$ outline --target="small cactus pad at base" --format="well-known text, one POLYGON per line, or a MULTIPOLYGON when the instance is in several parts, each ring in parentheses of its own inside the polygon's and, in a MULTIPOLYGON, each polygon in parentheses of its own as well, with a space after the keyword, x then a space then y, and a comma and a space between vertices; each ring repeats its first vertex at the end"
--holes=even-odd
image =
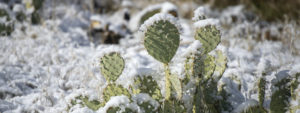
POLYGON ((216 27, 216 26, 211 25, 207 25, 207 26, 199 28, 197 28, 195 35, 195 39, 200 41, 202 43, 203 51, 205 54, 210 52, 211 51, 215 49, 220 42, 220 32, 216 27))
POLYGON ((128 90, 124 88, 120 85, 112 84, 108 84, 108 87, 107 85, 103 92, 103 97, 105 102, 108 102, 109 101, 111 97, 115 96, 119 96, 124 95, 130 98, 131 96, 128 90))
POLYGON ((119 76, 121 75, 124 68, 125 63, 123 58, 121 57, 119 53, 113 52, 108 54, 107 54, 102 57, 100 63, 101 69, 100 67, 102 75, 104 76, 107 81, 111 81, 113 82, 118 79, 119 76))
POLYGON ((214 57, 210 55, 205 55, 207 56, 201 56, 201 57, 206 59, 202 59, 203 61, 201 68, 201 76, 202 74, 201 79, 202 83, 205 82, 207 82, 208 79, 210 79, 215 70, 216 64, 214 63, 215 59, 214 57))
POLYGON ((179 46, 180 38, 179 32, 176 26, 167 20, 158 20, 160 21, 155 21, 152 25, 148 26, 147 30, 145 33, 144 45, 148 53, 157 60, 165 64, 169 63, 175 54, 179 46))
POLYGON ((133 92, 135 94, 142 93, 146 93, 150 95, 153 99, 158 100, 162 99, 162 97, 159 87, 157 83, 152 77, 153 76, 140 76, 136 77, 134 81, 133 92))
POLYGON ((154 106, 149 103, 151 102, 143 102, 140 104, 139 105, 144 111, 144 113, 157 113, 157 108, 156 110, 154 106))
POLYGON ((72 105, 79 104, 84 105, 91 109, 95 111, 99 109, 100 107, 104 106, 104 103, 100 103, 99 101, 95 100, 89 101, 89 98, 88 97, 78 96, 80 97, 76 97, 75 100, 73 100, 71 101, 72 105), (77 102, 77 100, 80 100, 80 102, 77 102))

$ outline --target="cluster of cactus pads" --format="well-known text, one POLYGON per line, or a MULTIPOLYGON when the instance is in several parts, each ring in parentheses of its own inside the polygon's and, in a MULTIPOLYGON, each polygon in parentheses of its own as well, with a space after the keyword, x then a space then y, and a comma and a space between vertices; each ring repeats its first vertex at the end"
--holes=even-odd
MULTIPOLYGON (((185 74, 185 78, 180 78, 170 70, 169 65, 179 46, 180 42, 180 30, 174 23, 175 17, 169 14, 157 14, 152 24, 146 26, 144 33, 144 46, 149 55, 164 65, 164 79, 164 93, 162 93, 162 86, 158 86, 158 81, 153 78, 153 75, 137 75, 134 79, 134 84, 132 84, 127 88, 114 82, 118 79, 125 67, 125 62, 120 53, 114 52, 106 54, 101 58, 100 65, 101 72, 107 81, 107 85, 102 92, 103 100, 99 101, 95 100, 91 102, 87 97, 79 96, 71 104, 82 104, 94 110, 98 110, 100 107, 104 107, 107 102, 113 97, 118 96, 124 96, 128 97, 130 102, 136 104, 139 109, 132 109, 126 104, 121 104, 118 106, 110 107, 105 111, 108 113, 133 113, 137 112, 154 113, 220 113, 225 111, 230 112, 236 112, 228 100, 229 95, 224 89, 225 85, 217 86, 226 68, 227 60, 226 56, 219 50, 215 50, 220 41, 221 35, 215 24, 209 24, 200 27, 196 27, 194 38, 202 43, 202 47, 186 57, 184 66, 185 74), (146 96, 151 99, 139 100, 136 102, 136 97, 140 95, 146 96), (162 15, 168 18, 172 18, 173 20, 162 18, 157 19, 157 17, 162 15), (75 101, 77 100, 82 100, 79 102, 75 101)), ((295 90, 300 82, 296 80, 299 78, 300 74, 296 74, 296 79, 286 78, 274 84, 274 87, 278 87, 271 97, 270 108, 268 111, 264 106, 265 98, 266 80, 264 75, 259 79, 258 88, 259 97, 258 101, 254 100, 250 100, 242 104, 249 104, 249 105, 237 113, 265 113, 269 112, 274 113, 283 113, 287 111, 293 111, 288 103, 290 97, 296 98, 296 94, 295 90)))

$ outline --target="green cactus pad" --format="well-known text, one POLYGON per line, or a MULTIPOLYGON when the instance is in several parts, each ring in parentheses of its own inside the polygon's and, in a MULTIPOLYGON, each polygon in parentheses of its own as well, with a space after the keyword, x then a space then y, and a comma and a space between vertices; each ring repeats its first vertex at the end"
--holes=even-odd
POLYGON ((33 0, 33 4, 32 5, 34 6, 35 10, 39 10, 43 5, 44 0, 33 0))
POLYGON ((7 25, 3 23, 0 23, 0 36, 10 35, 12 33, 14 29, 13 25, 7 25))
POLYGON ((217 84, 213 82, 208 83, 210 84, 204 84, 197 86, 195 97, 195 103, 196 108, 195 108, 197 113, 218 113, 218 108, 215 106, 218 106, 219 100, 218 102, 217 97, 216 99, 218 93, 217 84))
POLYGON ((285 77, 287 78, 284 78, 280 81, 275 84, 274 86, 279 88, 277 89, 279 90, 277 90, 273 93, 271 97, 270 108, 271 113, 284 113, 288 111, 289 109, 289 100, 291 96, 290 87, 288 84, 289 84, 291 80, 289 77, 285 77))
POLYGON ((216 79, 218 79, 215 81, 218 81, 222 76, 227 66, 226 67, 227 61, 227 57, 221 52, 223 51, 217 50, 216 53, 217 57, 216 55, 215 62, 216 66, 215 68, 214 75, 216 75, 216 79))
POLYGON ((157 109, 155 109, 155 107, 151 104, 149 103, 151 102, 141 102, 143 103, 139 104, 139 108, 140 106, 144 111, 146 113, 157 113, 157 109))
POLYGON ((160 12, 160 7, 158 7, 158 8, 147 12, 142 16, 140 20, 140 24, 143 24, 144 22, 145 21, 154 15, 160 12))
POLYGON ((175 54, 179 46, 180 38, 179 39, 180 35, 179 32, 176 26, 167 20, 158 20, 160 21, 155 21, 154 24, 153 24, 149 26, 148 27, 145 33, 144 45, 148 53, 157 60, 165 64, 169 63, 175 54))
POLYGON ((133 92, 135 94, 142 93, 146 93, 150 95, 153 99, 158 100, 162 99, 162 97, 159 87, 157 83, 152 77, 153 76, 140 76, 136 77, 134 81, 133 92))
POLYGON ((118 78, 122 73, 123 69, 124 71, 124 67, 125 63, 124 60, 119 53, 114 52, 107 54, 102 57, 100 63, 101 69, 100 67, 102 75, 104 76, 107 81, 111 81, 113 82, 118 79, 118 78))
POLYGON ((210 52, 211 51, 215 49, 220 42, 220 31, 215 27, 217 26, 210 25, 206 25, 208 26, 202 27, 197 29, 194 38, 195 36, 195 39, 200 41, 202 43, 203 51, 205 54, 210 52))
POLYGON ((41 23, 41 19, 39 13, 36 11, 34 11, 31 15, 31 23, 34 24, 40 24, 41 23))
POLYGON ((79 104, 84 105, 91 109, 95 111, 99 109, 99 108, 104 106, 106 104, 102 103, 98 102, 100 101, 95 100, 89 101, 89 98, 87 97, 79 96, 75 98, 76 99, 71 101, 72 105, 79 104), (79 103, 75 101, 77 100, 81 100, 81 102, 79 103))
POLYGON ((182 96, 182 89, 181 82, 177 75, 171 75, 169 79, 171 83, 173 89, 174 89, 176 93, 177 99, 180 99, 182 96))
POLYGON ((201 68, 203 68, 202 66, 203 62, 201 58, 201 55, 199 54, 194 54, 196 55, 192 55, 186 58, 185 63, 185 71, 186 77, 185 77, 183 82, 185 83, 183 84, 187 84, 189 80, 190 82, 191 80, 192 79, 198 79, 200 76, 201 72, 201 68))
POLYGON ((194 57, 190 57, 190 56, 186 58, 184 67, 185 73, 185 77, 183 81, 184 85, 185 85, 190 81, 193 71, 192 67, 193 65, 194 64, 190 62, 193 61, 194 57))
POLYGON ((204 56, 201 57, 204 58, 205 58, 202 64, 201 68, 202 82, 207 82, 208 79, 210 79, 215 69, 216 65, 215 62, 214 64, 215 59, 214 57, 210 55, 206 55, 206 57, 204 56))
POLYGON ((162 108, 159 113, 186 113, 186 109, 183 104, 183 102, 173 99, 168 99, 170 100, 165 100, 163 104, 162 108))
POLYGON ((7 20, 10 20, 10 16, 9 15, 5 9, 0 9, 0 18, 5 17, 6 17, 7 20))
POLYGON ((266 81, 264 77, 261 77, 259 80, 258 86, 259 100, 259 104, 262 108, 263 106, 264 101, 265 97, 265 87, 266 81))
POLYGON ((120 85, 112 84, 108 84, 108 86, 104 89, 103 94, 104 102, 108 102, 109 101, 111 97, 115 96, 119 96, 124 95, 128 97, 132 97, 131 96, 128 90, 124 88, 120 85))

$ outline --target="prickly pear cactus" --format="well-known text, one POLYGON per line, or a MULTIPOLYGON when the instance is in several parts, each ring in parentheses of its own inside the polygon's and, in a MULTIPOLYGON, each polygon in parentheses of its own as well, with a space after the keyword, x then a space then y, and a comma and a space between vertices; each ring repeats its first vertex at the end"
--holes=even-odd
POLYGON ((33 0, 32 3, 33 7, 34 5, 35 10, 39 10, 43 5, 44 0, 33 0))
POLYGON ((296 93, 295 91, 300 83, 300 81, 298 80, 300 77, 300 73, 296 73, 294 76, 294 78, 291 82, 291 91, 292 99, 295 100, 296 100, 297 95, 297 91, 296 93))
POLYGON ((185 62, 185 72, 186 76, 184 84, 185 83, 186 85, 187 81, 189 81, 195 78, 198 79, 196 78, 200 77, 202 65, 201 66, 202 62, 201 55, 199 54, 194 54, 196 55, 192 55, 188 57, 187 58, 185 62))
POLYGON ((34 24, 40 24, 41 23, 41 19, 39 13, 36 11, 34 11, 31 15, 31 23, 34 24))
POLYGON ((153 76, 140 76, 136 77, 134 81, 133 92, 135 94, 141 93, 145 93, 149 94, 152 98, 158 101, 163 98, 162 97, 161 92, 157 83, 152 77, 153 76))
POLYGON ((182 102, 178 100, 174 99, 168 99, 170 100, 165 100, 163 104, 162 109, 160 112, 161 113, 186 113, 186 108, 184 107, 182 102))
POLYGON ((81 104, 86 106, 91 109, 95 111, 96 110, 97 110, 101 107, 105 105, 103 103, 102 105, 99 101, 95 100, 89 101, 89 98, 88 97, 78 96, 80 97, 76 97, 76 100, 72 100, 71 104, 72 102, 72 105, 79 104, 81 104), (82 101, 78 103, 78 102, 75 101, 80 100, 82 101))
POLYGON ((101 69, 100 67, 102 75, 104 76, 107 81, 109 81, 113 82, 118 79, 118 78, 121 74, 124 68, 125 63, 124 60, 119 53, 114 52, 107 54, 102 57, 100 63, 101 69))
POLYGON ((204 54, 208 53, 217 47, 217 46, 220 42, 220 32, 216 27, 216 26, 211 25, 207 25, 207 26, 199 28, 197 28, 194 38, 197 40, 198 40, 202 43, 203 49, 204 54))
POLYGON ((142 102, 141 104, 137 104, 144 110, 145 113, 157 113, 157 108, 156 108, 151 104, 149 103, 151 102, 142 102))
POLYGON ((216 65, 215 68, 214 75, 216 80, 219 80, 223 74, 227 66, 226 63, 227 65, 227 57, 221 52, 223 51, 218 50, 216 51, 215 64, 216 65))
POLYGON ((111 97, 115 96, 119 96, 124 95, 130 98, 131 96, 128 90, 124 88, 122 87, 124 86, 113 84, 108 84, 108 87, 107 85, 103 92, 103 96, 104 102, 108 102, 109 101, 111 97))
POLYGON ((154 15, 160 12, 160 7, 157 7, 156 9, 148 11, 142 16, 140 20, 140 24, 143 24, 144 22, 145 21, 154 15))
POLYGON ((179 40, 180 42, 179 36, 180 38, 179 31, 176 26, 167 20, 158 20, 160 21, 155 21, 152 25, 148 26, 147 30, 145 33, 144 45, 148 53, 157 60, 165 64, 168 64, 171 60, 175 54, 179 46, 179 40))
POLYGON ((199 85, 196 90, 195 99, 195 109, 196 113, 219 113, 218 108, 216 108, 216 107, 218 103, 217 98, 216 99, 218 91, 217 90, 217 84, 212 82, 207 86, 205 85, 199 85))
POLYGON ((210 55, 205 55, 207 56, 201 56, 206 59, 202 59, 203 61, 201 69, 200 67, 201 71, 201 77, 202 75, 201 79, 203 79, 200 81, 205 82, 207 82, 208 79, 210 79, 215 70, 216 64, 213 62, 215 62, 215 58, 214 57, 210 55))
POLYGON ((289 100, 291 96, 290 87, 289 85, 288 85, 290 81, 291 81, 289 77, 287 77, 283 79, 276 83, 275 84, 274 86, 278 88, 272 95, 271 97, 270 108, 271 113, 284 113, 288 111, 289 109, 289 100))
POLYGON ((266 81, 264 77, 264 76, 260 78, 259 81, 258 86, 259 100, 259 106, 262 107, 263 107, 263 105, 265 97, 265 89, 266 81))
POLYGON ((179 100, 182 96, 182 87, 181 82, 177 75, 171 75, 169 79, 169 80, 171 83, 173 89, 176 93, 177 100, 178 98, 179 100))

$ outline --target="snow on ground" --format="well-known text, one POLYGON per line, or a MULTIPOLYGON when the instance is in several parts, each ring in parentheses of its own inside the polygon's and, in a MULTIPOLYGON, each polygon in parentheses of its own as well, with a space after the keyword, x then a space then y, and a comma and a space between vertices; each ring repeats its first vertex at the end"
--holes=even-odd
MULTIPOLYGON (((32 26, 27 23, 24 23, 16 28, 10 37, 0 37, 0 112, 8 113, 13 112, 47 112, 51 113, 60 112, 72 112, 76 113, 89 112, 95 112, 85 107, 79 105, 71 106, 71 100, 80 95, 85 95, 92 99, 101 99, 100 93, 105 85, 105 80, 100 71, 98 62, 100 57, 105 53, 112 51, 119 51, 125 59, 126 65, 123 74, 116 82, 127 87, 133 82, 132 78, 138 74, 157 72, 155 79, 160 80, 163 72, 163 66, 146 52, 142 44, 142 35, 138 33, 133 34, 134 39, 128 38, 122 39, 119 45, 99 45, 97 46, 90 42, 86 30, 89 26, 90 18, 92 14, 79 8, 75 5, 58 5, 54 9, 44 9, 49 15, 52 10, 56 11, 57 19, 46 19, 42 25, 32 26), (24 25, 26 29, 24 33, 19 28, 24 25)), ((228 9, 222 12, 213 11, 209 9, 205 9, 207 16, 217 19, 229 28, 221 28, 222 34, 222 43, 216 48, 224 51, 228 58, 228 66, 221 81, 232 84, 226 89, 234 95, 230 98, 234 107, 248 100, 257 99, 256 85, 258 80, 262 73, 267 73, 267 99, 265 106, 269 104, 271 89, 270 83, 277 73, 286 70, 291 70, 291 73, 300 72, 300 59, 299 54, 300 48, 298 44, 300 33, 299 27, 292 23, 268 24, 263 27, 256 20, 248 21, 240 5, 228 9), (259 40, 256 36, 265 36, 258 32, 271 29, 271 35, 278 33, 277 28, 284 28, 281 32, 282 38, 287 38, 278 41, 264 40, 259 40), (238 84, 241 84, 241 92, 238 91, 238 84), (229 78, 237 78, 230 82, 229 78), (238 20, 231 20, 235 16, 238 20)), ((171 63, 171 70, 183 77, 183 63, 182 54, 187 47, 192 50, 202 45, 197 41, 193 42, 193 33, 192 29, 193 25, 185 22, 185 19, 179 19, 183 27, 183 32, 181 38, 181 45, 171 63)), ((116 97, 115 100, 129 101, 127 97, 116 97)), ((99 112, 108 108, 104 108, 97 111, 99 112)), ((294 102, 295 106, 300 103, 294 102)))

